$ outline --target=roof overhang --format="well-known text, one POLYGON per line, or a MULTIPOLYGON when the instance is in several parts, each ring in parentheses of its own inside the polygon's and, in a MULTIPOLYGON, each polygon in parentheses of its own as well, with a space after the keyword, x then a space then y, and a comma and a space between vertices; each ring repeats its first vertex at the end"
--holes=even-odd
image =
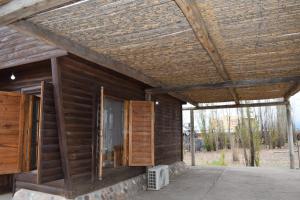
MULTIPOLYGON (((237 105, 240 100, 253 100, 278 98, 282 97, 286 98, 299 91, 300 63, 300 28, 297 17, 297 9, 300 5, 293 1, 286 1, 281 4, 270 2, 262 5, 258 2, 252 2, 237 1, 233 4, 216 0, 208 1, 176 0, 162 0, 158 1, 142 0, 111 1, 93 0, 86 0, 73 2, 65 1, 60 4, 41 8, 36 12, 32 12, 22 20, 12 24, 19 30, 29 33, 47 42, 93 62, 148 84, 150 93, 167 93, 194 104, 201 103, 235 101, 237 105)), ((18 20, 25 17, 14 14, 18 20)))

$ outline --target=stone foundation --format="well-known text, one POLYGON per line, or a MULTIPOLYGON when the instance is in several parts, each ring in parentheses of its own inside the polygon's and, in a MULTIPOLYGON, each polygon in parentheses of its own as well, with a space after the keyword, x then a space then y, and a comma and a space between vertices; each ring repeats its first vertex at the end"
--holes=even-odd
MULTIPOLYGON (((131 199, 137 192, 142 191, 147 189, 147 184, 146 173, 138 176, 116 184, 87 194, 76 197, 74 200, 124 200, 131 199)), ((60 196, 22 189, 14 194, 13 200, 66 200, 66 198, 60 196)), ((186 171, 188 167, 182 162, 178 162, 171 165, 169 165, 170 177, 171 178, 182 173, 186 171)))

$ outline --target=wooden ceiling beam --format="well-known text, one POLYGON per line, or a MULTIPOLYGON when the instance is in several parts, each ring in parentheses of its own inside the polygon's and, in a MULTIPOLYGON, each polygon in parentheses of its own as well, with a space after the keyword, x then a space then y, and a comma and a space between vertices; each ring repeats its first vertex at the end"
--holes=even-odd
POLYGON ((284 97, 285 100, 287 100, 292 96, 296 94, 296 93, 300 91, 300 79, 299 77, 298 81, 294 82, 285 94, 284 97))
POLYGON ((148 93, 155 94, 161 94, 171 92, 182 92, 192 90, 211 90, 218 89, 239 88, 244 88, 260 86, 273 85, 273 84, 288 83, 292 82, 293 83, 296 81, 300 81, 300 76, 295 76, 291 77, 281 77, 277 78, 261 79, 249 80, 231 81, 227 81, 218 83, 208 84, 200 84, 190 85, 178 87, 156 88, 152 88, 145 91, 148 93))
MULTIPOLYGON (((14 28, 22 32, 24 32, 40 39, 41 40, 60 48, 65 49, 66 51, 85 59, 122 74, 140 81, 153 87, 164 87, 164 85, 160 82, 147 76, 141 72, 131 67, 124 64, 113 59, 107 55, 102 54, 83 45, 66 37, 57 34, 51 31, 26 20, 22 20, 10 25, 14 28)), ((195 106, 198 104, 191 99, 183 95, 175 93, 170 93, 170 95, 181 100, 181 101, 188 102, 195 106)))
POLYGON ((4 5, 5 0, 3 3, 0 8, 0 25, 3 26, 28 17, 46 10, 74 2, 74 0, 9 0, 11 1, 7 1, 4 5))
POLYGON ((269 102, 257 103, 241 104, 235 105, 237 104, 224 105, 206 106, 202 106, 190 108, 184 108, 181 110, 200 110, 217 109, 221 109, 236 108, 253 107, 257 107, 272 106, 285 105, 288 103, 285 101, 279 101, 275 102, 269 102))
MULTIPOLYGON (((198 39, 202 46, 207 52, 215 66, 219 74, 224 81, 228 81, 231 79, 230 78, 227 71, 225 67, 222 59, 215 45, 210 37, 204 21, 201 15, 201 13, 199 9, 195 0, 174 0, 177 4, 185 16, 191 26, 196 37, 198 39)), ((233 89, 230 88, 229 91, 233 98, 237 105, 238 103, 239 105, 239 100, 237 92, 233 89)))

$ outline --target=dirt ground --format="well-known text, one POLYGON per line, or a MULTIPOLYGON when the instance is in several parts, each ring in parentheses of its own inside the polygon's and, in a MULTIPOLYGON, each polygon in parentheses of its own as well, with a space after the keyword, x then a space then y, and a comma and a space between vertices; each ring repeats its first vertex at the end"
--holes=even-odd
MULTIPOLYGON (((215 152, 196 152, 195 158, 196 160, 196 165, 199 166, 214 166, 215 161, 219 161, 223 151, 225 157, 224 162, 225 160, 225 166, 234 167, 241 167, 245 166, 245 163, 242 149, 239 149, 238 153, 239 157, 239 161, 237 162, 233 162, 232 155, 232 151, 230 150, 222 150, 215 152)), ((288 169, 290 165, 289 163, 289 159, 288 148, 283 148, 285 149, 275 149, 271 150, 265 149, 260 150, 260 167, 283 168, 284 168, 288 169)), ((184 160, 186 164, 191 164, 191 156, 190 152, 185 152, 184 155, 184 160)), ((295 147, 295 167, 299 169, 299 163, 297 151, 297 147, 295 147)))

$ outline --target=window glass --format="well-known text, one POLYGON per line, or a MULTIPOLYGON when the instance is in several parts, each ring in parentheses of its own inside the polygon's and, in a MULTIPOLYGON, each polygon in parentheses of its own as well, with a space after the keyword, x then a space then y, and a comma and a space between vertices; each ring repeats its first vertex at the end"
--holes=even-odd
POLYGON ((104 140, 103 144, 104 148, 103 163, 103 167, 108 168, 114 168, 118 167, 122 165, 123 147, 123 136, 124 116, 123 114, 124 110, 124 105, 123 101, 121 101, 106 97, 104 100, 104 140))

